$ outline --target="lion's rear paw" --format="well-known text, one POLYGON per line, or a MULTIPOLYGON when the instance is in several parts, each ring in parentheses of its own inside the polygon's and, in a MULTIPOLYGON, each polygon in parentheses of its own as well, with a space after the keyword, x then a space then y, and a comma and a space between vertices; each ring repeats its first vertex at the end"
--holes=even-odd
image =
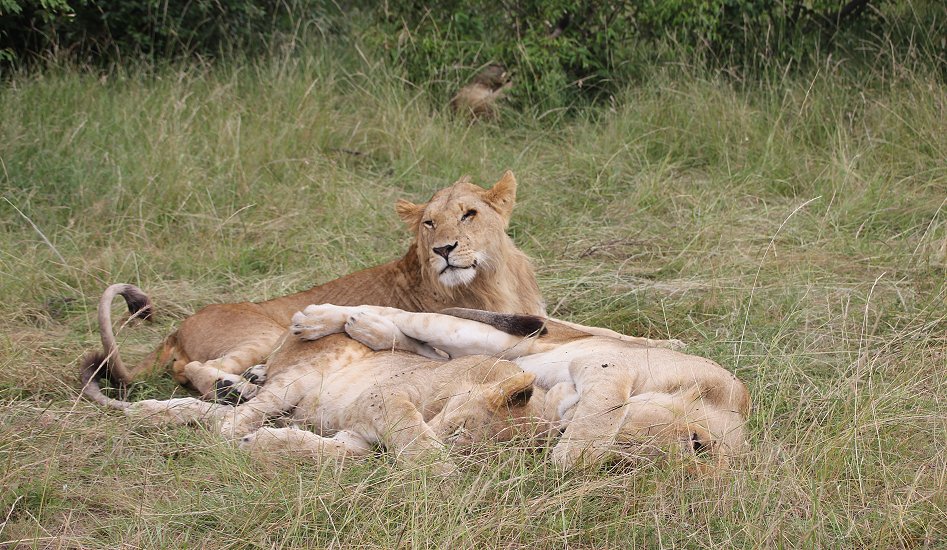
POLYGON ((215 382, 214 391, 214 400, 219 403, 223 403, 233 405, 238 405, 247 401, 255 397, 260 390, 259 386, 246 380, 235 382, 228 379, 219 379, 215 382))
POLYGON ((322 305, 310 305, 303 311, 293 315, 290 330, 294 335, 303 340, 315 340, 331 334, 342 332, 346 320, 350 313, 348 308, 327 304, 322 305))
POLYGON ((265 382, 267 374, 267 368, 265 364, 259 364, 247 369, 243 374, 242 372, 241 377, 254 384, 261 385, 265 382))
POLYGON ((401 332, 392 321, 385 317, 367 312, 357 312, 349 316, 344 326, 346 332, 349 336, 374 350, 389 350, 396 347, 401 332))
POLYGON ((288 430, 293 428, 261 428, 253 432, 243 436, 239 441, 238 446, 242 450, 250 452, 259 452, 272 451, 280 449, 284 446, 284 438, 278 436, 278 432, 288 430))

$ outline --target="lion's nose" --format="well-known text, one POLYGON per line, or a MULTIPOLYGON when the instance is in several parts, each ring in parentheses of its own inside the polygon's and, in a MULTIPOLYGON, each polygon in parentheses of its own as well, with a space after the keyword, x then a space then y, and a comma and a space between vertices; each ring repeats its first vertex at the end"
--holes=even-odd
POLYGON ((433 251, 437 254, 441 256, 446 260, 448 259, 450 253, 457 247, 458 243, 456 241, 455 243, 438 247, 433 247, 433 251))

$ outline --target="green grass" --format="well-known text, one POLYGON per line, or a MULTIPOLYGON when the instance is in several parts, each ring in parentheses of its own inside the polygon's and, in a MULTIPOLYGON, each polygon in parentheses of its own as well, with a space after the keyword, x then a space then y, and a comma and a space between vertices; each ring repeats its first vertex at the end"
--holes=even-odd
MULTIPOLYGON (((95 74, 70 67, 11 77, 0 93, 0 547, 81 548, 537 547, 854 548, 942 547, 947 539, 947 136, 947 89, 934 75, 897 65, 860 68, 833 62, 803 75, 739 82, 686 66, 655 67, 610 104, 561 120, 508 113, 498 124, 464 125, 380 64, 325 48, 236 63, 95 74), (210 302, 271 298, 395 257, 409 241, 391 207, 399 196, 418 201, 465 173, 488 185, 507 167, 516 171, 521 189, 511 233, 535 263, 552 314, 644 336, 680 338, 745 379, 753 395, 749 456, 719 477, 698 478, 672 463, 623 472, 558 472, 538 453, 513 447, 490 447, 464 458, 457 479, 438 480, 422 470, 403 469, 380 457, 336 467, 291 460, 257 461, 195 429, 157 429, 136 424, 79 398, 75 361, 98 344, 93 308, 108 282, 132 281, 150 292, 161 314, 157 324, 121 332, 126 359, 142 357, 184 317, 210 302)), ((137 399, 182 393, 166 376, 155 376, 136 389, 137 399)))

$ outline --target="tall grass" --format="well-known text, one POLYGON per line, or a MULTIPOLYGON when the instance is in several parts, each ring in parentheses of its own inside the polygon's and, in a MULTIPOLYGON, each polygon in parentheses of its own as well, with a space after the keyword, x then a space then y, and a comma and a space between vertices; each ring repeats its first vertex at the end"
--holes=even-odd
MULTIPOLYGON (((368 55, 324 47, 278 52, 262 60, 95 73, 67 66, 14 77, 0 89, 0 461, 0 546, 85 548, 144 547, 272 548, 345 547, 938 547, 947 539, 947 343, 947 90, 937 76, 893 60, 868 68, 828 61, 804 74, 777 71, 751 83, 682 64, 655 67, 610 104, 569 119, 509 113, 498 123, 465 125, 368 55), (681 464, 661 464, 636 470, 557 472, 540 453, 512 446, 489 446, 461 459, 461 474, 447 481, 376 458, 336 466, 288 460, 256 461, 199 430, 143 427, 79 399, 74 361, 97 343, 93 307, 108 282, 131 281, 150 291, 162 314, 155 325, 121 332, 127 358, 141 357, 182 318, 209 302, 272 298, 397 256, 409 241, 391 207, 399 196, 419 200, 465 173, 489 185, 509 166, 521 184, 511 234, 535 261, 551 314, 651 337, 676 337, 735 372, 752 390, 751 452, 731 470, 709 478, 688 474, 681 464)), ((137 399, 181 393, 166 377, 153 377, 136 389, 137 399)))

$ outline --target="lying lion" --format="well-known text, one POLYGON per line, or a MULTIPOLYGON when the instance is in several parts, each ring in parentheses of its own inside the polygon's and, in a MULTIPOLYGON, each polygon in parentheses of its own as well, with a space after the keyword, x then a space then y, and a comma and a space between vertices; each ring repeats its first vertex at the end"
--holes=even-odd
POLYGON ((527 373, 511 362, 484 356, 469 356, 445 362, 402 352, 378 353, 344 335, 335 334, 314 342, 288 338, 273 356, 267 381, 256 397, 236 407, 190 397, 166 400, 148 400, 132 403, 104 397, 94 379, 89 384, 87 394, 104 405, 124 410, 128 416, 159 424, 207 423, 227 438, 240 438, 240 448, 257 451, 290 453, 337 458, 367 454, 379 444, 407 463, 433 463, 437 473, 448 474, 455 468, 442 454, 444 443, 467 445, 488 439, 505 440, 521 434, 538 435, 547 432, 550 426, 541 417, 542 390, 533 391, 534 374, 527 373), (287 415, 289 420, 313 427, 314 432, 295 427, 262 428, 267 417, 287 415))
POLYGON ((527 372, 537 375, 537 384, 548 391, 542 404, 545 418, 566 431, 552 451, 552 460, 566 468, 581 462, 596 462, 612 457, 636 458, 663 454, 669 447, 716 457, 721 463, 745 448, 745 423, 750 404, 749 392, 741 381, 711 360, 655 346, 673 344, 669 342, 595 335, 596 330, 546 319, 544 328, 536 329, 542 318, 460 309, 447 310, 441 314, 410 313, 391 308, 368 306, 347 307, 328 304, 308 307, 294 317, 291 331, 302 339, 320 338, 342 331, 375 350, 406 350, 431 357, 446 355, 453 359, 473 354, 488 354, 513 360, 527 372))
POLYGON ((193 387, 204 396, 234 401, 251 397, 260 389, 254 382, 265 372, 257 365, 265 362, 284 333, 293 313, 312 303, 329 302, 352 305, 370 304, 396 307, 411 311, 435 311, 455 305, 502 312, 544 314, 544 306, 530 261, 514 244, 505 232, 515 203, 517 183, 510 170, 489 190, 471 184, 466 177, 434 194, 429 203, 415 204, 401 199, 395 208, 415 236, 403 258, 331 281, 306 291, 258 303, 247 302, 209 305, 183 321, 180 327, 165 340, 162 346, 131 371, 123 364, 112 332, 110 305, 117 294, 124 297, 132 314, 149 319, 153 310, 149 299, 138 287, 126 284, 110 285, 99 302, 99 321, 104 353, 89 356, 82 365, 84 386, 92 378, 104 374, 122 384, 129 384, 139 373, 154 366, 170 363, 175 380, 193 387))

